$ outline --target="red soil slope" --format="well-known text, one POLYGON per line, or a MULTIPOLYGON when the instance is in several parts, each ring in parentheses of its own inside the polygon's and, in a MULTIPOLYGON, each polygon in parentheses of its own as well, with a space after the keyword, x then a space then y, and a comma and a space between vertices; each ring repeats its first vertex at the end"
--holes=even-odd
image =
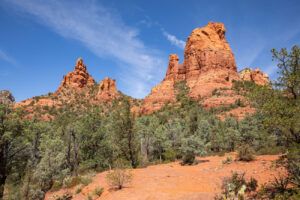
POLYGON ((284 173, 283 169, 274 167, 274 161, 279 157, 275 155, 266 155, 264 156, 257 156, 255 161, 247 163, 245 162, 234 162, 230 164, 222 164, 222 160, 226 159, 226 156, 221 157, 217 156, 198 158, 202 162, 194 166, 181 166, 178 162, 156 165, 145 168, 132 170, 133 178, 132 183, 122 190, 117 191, 109 189, 105 179, 107 172, 100 173, 95 176, 92 183, 83 188, 81 193, 75 195, 75 188, 71 189, 64 189, 54 193, 47 193, 45 200, 53 200, 55 195, 61 195, 67 192, 73 193, 73 200, 83 200, 87 199, 88 194, 92 194, 95 188, 100 187, 104 188, 103 194, 99 197, 93 196, 93 199, 102 200, 177 200, 181 199, 188 200, 206 200, 213 199, 215 195, 221 192, 221 186, 223 178, 231 175, 232 171, 242 172, 246 172, 246 178, 255 177, 258 181, 259 185, 272 181, 274 177, 284 173))

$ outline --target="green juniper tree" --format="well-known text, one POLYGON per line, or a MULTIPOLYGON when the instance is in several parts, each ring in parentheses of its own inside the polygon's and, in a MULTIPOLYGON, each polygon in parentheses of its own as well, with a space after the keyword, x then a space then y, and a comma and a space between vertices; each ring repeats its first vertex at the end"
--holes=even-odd
POLYGON ((29 145, 28 139, 24 133, 24 127, 19 113, 14 111, 11 105, 5 104, 0 104, 0 200, 3 197, 4 187, 8 177, 15 173, 22 174, 25 167, 28 156, 27 152, 29 145))

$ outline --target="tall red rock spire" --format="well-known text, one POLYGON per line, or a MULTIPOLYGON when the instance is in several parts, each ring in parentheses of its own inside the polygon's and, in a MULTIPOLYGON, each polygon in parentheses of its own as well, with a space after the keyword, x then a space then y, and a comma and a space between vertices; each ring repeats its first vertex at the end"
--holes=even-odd
POLYGON ((194 29, 187 40, 184 52, 184 60, 183 64, 179 64, 179 60, 177 55, 173 54, 169 55, 169 63, 166 76, 160 84, 153 88, 150 94, 145 99, 142 110, 145 112, 158 109, 167 102, 175 101, 174 90, 174 83, 180 81, 186 81, 186 82, 190 89, 190 96, 194 98, 205 97, 211 95, 212 91, 217 88, 230 88, 232 85, 232 80, 240 80, 237 69, 234 57, 229 45, 226 40, 225 35, 226 30, 223 24, 210 22, 204 27, 194 29))
POLYGON ((116 85, 116 81, 107 77, 106 77, 99 83, 99 87, 98 92, 96 96, 96 99, 100 101, 105 102, 110 101, 119 97, 120 97, 120 94, 117 89, 116 85))
POLYGON ((84 63, 82 58, 78 58, 76 62, 75 68, 73 72, 69 72, 68 74, 64 76, 62 81, 57 91, 57 93, 58 93, 64 89, 72 89, 79 90, 86 87, 87 86, 91 86, 95 85, 95 80, 90 76, 84 63))

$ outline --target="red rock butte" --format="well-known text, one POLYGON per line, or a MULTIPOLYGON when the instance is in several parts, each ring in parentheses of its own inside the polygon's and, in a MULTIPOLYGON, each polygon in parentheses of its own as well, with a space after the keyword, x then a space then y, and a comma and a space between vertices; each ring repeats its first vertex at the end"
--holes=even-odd
POLYGON ((95 80, 91 77, 87 71, 87 69, 83 62, 83 60, 82 58, 78 58, 76 62, 75 68, 73 72, 69 72, 68 74, 64 76, 62 81, 56 93, 60 93, 62 90, 67 89, 79 89, 79 90, 86 87, 93 86, 95 85, 95 80))
POLYGON ((99 83, 99 87, 98 92, 96 96, 96 99, 100 101, 107 102, 117 98, 120 97, 120 93, 117 89, 116 85, 116 81, 107 77, 106 77, 99 83))
MULTIPOLYGON (((184 51, 184 60, 182 64, 179 63, 179 57, 175 54, 171 54, 169 57, 169 62, 166 75, 162 82, 153 88, 151 92, 145 99, 142 108, 142 112, 147 113, 160 109, 165 103, 174 102, 175 98, 174 91, 174 84, 179 81, 185 81, 190 90, 190 96, 195 99, 211 97, 213 90, 220 88, 231 88, 234 80, 238 81, 242 80, 238 72, 235 60, 234 55, 225 37, 226 30, 224 24, 220 23, 210 22, 204 27, 194 29, 186 41, 186 45, 184 51)), ((257 82, 264 84, 268 82, 268 78, 266 76, 258 77, 256 72, 251 80, 257 82), (260 81, 262 77, 264 77, 264 81, 260 81)))

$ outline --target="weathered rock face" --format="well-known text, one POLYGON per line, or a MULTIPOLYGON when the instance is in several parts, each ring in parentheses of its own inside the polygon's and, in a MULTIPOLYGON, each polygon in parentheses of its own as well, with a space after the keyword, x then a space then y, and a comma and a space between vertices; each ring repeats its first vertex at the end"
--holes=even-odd
POLYGON ((223 24, 210 22, 208 25, 202 28, 195 28, 187 40, 184 55, 184 66, 186 70, 186 78, 187 84, 190 88, 192 97, 196 98, 200 96, 203 97, 210 95, 214 89, 222 87, 232 87, 232 80, 239 80, 237 69, 234 57, 229 45, 226 40, 225 35, 226 30, 223 24))
POLYGON ((105 102, 110 101, 119 97, 120 95, 120 94, 117 89, 116 85, 116 81, 107 77, 106 77, 99 83, 99 87, 97 95, 96 94, 96 99, 100 101, 104 101, 105 102))
POLYGON ((10 91, 6 90, 1 90, 0 93, 0 104, 10 104, 14 103, 15 100, 13 96, 10 91))
POLYGON ((253 70, 249 68, 246 68, 239 72, 239 74, 240 78, 244 81, 251 81, 258 85, 266 85, 270 83, 270 81, 268 75, 264 73, 259 69, 257 68, 253 70))
POLYGON ((86 67, 83 62, 83 60, 82 58, 78 58, 76 62, 75 68, 74 71, 69 73, 65 76, 64 76, 63 80, 56 93, 60 93, 62 90, 67 89, 71 89, 80 90, 88 86, 92 86, 95 85, 95 80, 91 77, 87 71, 86 67))
POLYGON ((141 107, 141 112, 144 113, 149 113, 153 111, 159 110, 165 104, 170 102, 174 102, 175 98, 175 92, 174 85, 177 81, 184 80, 185 80, 185 71, 182 64, 179 64, 179 59, 177 55, 172 53, 169 57, 169 62, 167 72, 165 77, 163 81, 152 89, 150 94, 144 99, 142 109, 141 107))
POLYGON ((183 64, 179 64, 179 60, 177 55, 171 54, 169 58, 169 63, 165 79, 160 84, 153 88, 150 94, 145 99, 142 111, 147 113, 158 109, 167 102, 175 101, 174 88, 174 84, 179 81, 186 81, 186 82, 190 89, 190 96, 196 99, 206 97, 211 95, 213 90, 217 88, 231 88, 232 84, 232 80, 240 80, 237 70, 234 56, 225 38, 225 26, 221 23, 214 23, 210 22, 206 27, 194 29, 187 40, 184 52, 184 60, 183 64))

